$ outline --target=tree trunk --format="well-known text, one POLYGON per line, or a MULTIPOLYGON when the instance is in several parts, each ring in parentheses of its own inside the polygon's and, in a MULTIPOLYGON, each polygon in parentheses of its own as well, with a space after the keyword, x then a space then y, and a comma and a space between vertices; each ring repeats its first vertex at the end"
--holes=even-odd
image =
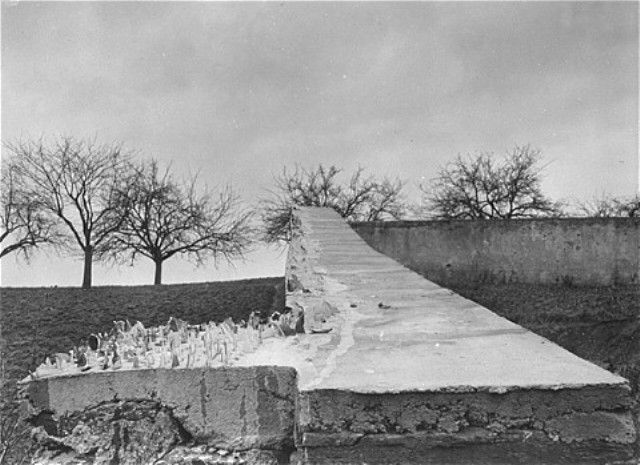
POLYGON ((92 267, 93 251, 93 247, 89 245, 84 250, 84 270, 83 277, 82 288, 86 289, 91 288, 92 284, 92 267))
POLYGON ((161 284, 162 276, 162 264, 163 262, 160 258, 159 260, 155 260, 155 268, 154 285, 159 285, 161 284))

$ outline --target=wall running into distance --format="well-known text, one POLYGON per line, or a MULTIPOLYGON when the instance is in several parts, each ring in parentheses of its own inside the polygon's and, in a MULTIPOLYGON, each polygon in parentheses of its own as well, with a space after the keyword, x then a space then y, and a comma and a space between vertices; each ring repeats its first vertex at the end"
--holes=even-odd
POLYGON ((589 285, 640 284, 640 218, 565 218, 559 219, 536 219, 468 221, 463 220, 443 221, 405 221, 353 223, 352 227, 369 245, 429 279, 443 285, 467 282, 514 282, 589 285))

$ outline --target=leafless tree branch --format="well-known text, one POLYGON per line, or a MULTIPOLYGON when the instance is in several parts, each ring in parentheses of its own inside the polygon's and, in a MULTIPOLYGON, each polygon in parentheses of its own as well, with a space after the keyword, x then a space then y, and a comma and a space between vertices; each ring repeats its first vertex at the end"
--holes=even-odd
POLYGON ((68 241, 63 244, 70 250, 80 248, 84 258, 83 287, 91 287, 91 265, 94 259, 99 259, 109 250, 111 241, 124 222, 126 211, 120 204, 120 193, 128 179, 129 155, 124 153, 120 143, 100 145, 94 141, 77 139, 70 137, 61 137, 52 143, 46 143, 42 140, 10 143, 5 144, 15 160, 15 171, 24 181, 25 194, 36 203, 41 209, 57 219, 67 232, 68 241))
POLYGON ((200 264, 207 258, 230 260, 242 256, 248 249, 251 242, 252 230, 250 226, 251 212, 240 208, 239 200, 230 187, 225 188, 215 197, 206 189, 198 190, 195 176, 186 183, 180 183, 172 178, 169 168, 161 171, 156 160, 137 165, 126 192, 128 213, 126 220, 116 236, 112 254, 115 259, 129 258, 133 261, 140 255, 153 260, 156 266, 155 284, 161 284, 162 263, 175 255, 182 255, 200 264))
POLYGON ((59 242, 60 234, 53 219, 42 207, 36 198, 29 196, 25 188, 24 180, 16 168, 14 157, 5 157, 2 162, 1 185, 1 197, 2 207, 0 211, 0 242, 3 246, 0 250, 0 258, 14 252, 23 254, 27 261, 33 249, 41 245, 48 244, 54 245, 59 242))
POLYGON ((599 198, 595 198, 590 201, 583 202, 579 202, 578 209, 582 215, 592 217, 640 217, 640 193, 634 196, 628 197, 619 197, 603 195, 599 198))
POLYGON ((500 163, 491 154, 486 153, 465 157, 459 156, 451 163, 441 169, 437 176, 429 185, 419 185, 427 200, 429 216, 446 219, 505 219, 523 217, 556 216, 561 215, 561 206, 544 195, 540 186, 541 170, 539 164, 541 160, 541 152, 528 146, 515 146, 500 163))
POLYGON ((311 206, 332 208, 343 217, 351 221, 367 220, 372 221, 391 218, 398 219, 404 215, 406 208, 402 194, 403 182, 397 179, 391 180, 385 177, 380 181, 371 176, 365 176, 363 168, 358 168, 346 184, 340 183, 338 177, 342 170, 334 166, 326 167, 320 164, 315 169, 307 169, 297 166, 293 172, 288 172, 285 167, 280 175, 274 177, 275 189, 261 201, 261 207, 265 239, 270 242, 290 240, 297 229, 297 224, 293 212, 294 206, 311 206))

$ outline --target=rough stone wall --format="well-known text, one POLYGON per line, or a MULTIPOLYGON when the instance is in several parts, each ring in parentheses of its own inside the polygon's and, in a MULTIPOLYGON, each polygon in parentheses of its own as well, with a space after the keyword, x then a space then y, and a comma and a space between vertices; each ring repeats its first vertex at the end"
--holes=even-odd
POLYGON ((150 464, 276 463, 286 460, 294 447, 294 426, 296 422, 297 376, 294 368, 261 366, 206 369, 164 369, 98 373, 37 380, 25 385, 23 394, 40 447, 36 463, 47 464, 150 464), (247 461, 247 455, 261 455, 261 460, 247 461), (224 456, 235 453, 236 458, 224 456))
POLYGON ((582 387, 578 396, 572 389, 556 390, 526 389, 504 393, 479 392, 463 393, 450 392, 432 393, 360 394, 341 391, 318 391, 302 392, 300 402, 300 447, 304 448, 308 463, 380 463, 468 464, 485 463, 493 465, 520 463, 553 464, 581 464, 625 463, 633 457, 636 438, 632 415, 629 410, 630 400, 624 389, 612 387, 582 387))
POLYGON ((496 220, 476 221, 409 221, 362 223, 355 223, 351 226, 370 246, 439 284, 447 285, 470 282, 515 282, 589 285, 640 284, 640 218, 582 218, 577 219, 496 220))

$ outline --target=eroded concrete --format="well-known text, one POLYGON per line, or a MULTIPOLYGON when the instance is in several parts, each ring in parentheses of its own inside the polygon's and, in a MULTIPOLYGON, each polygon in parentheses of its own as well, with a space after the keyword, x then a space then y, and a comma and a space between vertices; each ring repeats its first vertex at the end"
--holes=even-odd
MULTIPOLYGON (((329 463, 357 461, 380 463, 411 458, 414 463, 453 463, 478 454, 493 458, 491 463, 598 463, 631 457, 636 436, 630 412, 629 388, 626 380, 576 356, 545 339, 444 288, 438 286, 368 247, 333 210, 309 208, 299 210, 302 233, 290 246, 287 275, 296 281, 296 289, 288 295, 288 304, 301 306, 314 315, 321 305, 335 310, 321 321, 332 330, 326 334, 311 334, 286 342, 287 348, 271 347, 271 363, 286 363, 298 369, 300 386, 299 444, 308 463, 329 463)), ((266 346, 253 356, 258 361, 266 346)))
MULTIPOLYGON (((170 409, 172 416, 196 443, 234 450, 261 449, 289 449, 293 447, 293 435, 297 398, 297 382, 295 369, 285 367, 268 367, 190 369, 165 369, 116 372, 112 371, 100 373, 51 378, 29 382, 26 393, 29 403, 36 412, 52 412, 55 424, 62 424, 79 412, 85 412, 104 404, 122 401, 152 400, 170 409)), ((53 437, 66 432, 49 430, 53 437)))

